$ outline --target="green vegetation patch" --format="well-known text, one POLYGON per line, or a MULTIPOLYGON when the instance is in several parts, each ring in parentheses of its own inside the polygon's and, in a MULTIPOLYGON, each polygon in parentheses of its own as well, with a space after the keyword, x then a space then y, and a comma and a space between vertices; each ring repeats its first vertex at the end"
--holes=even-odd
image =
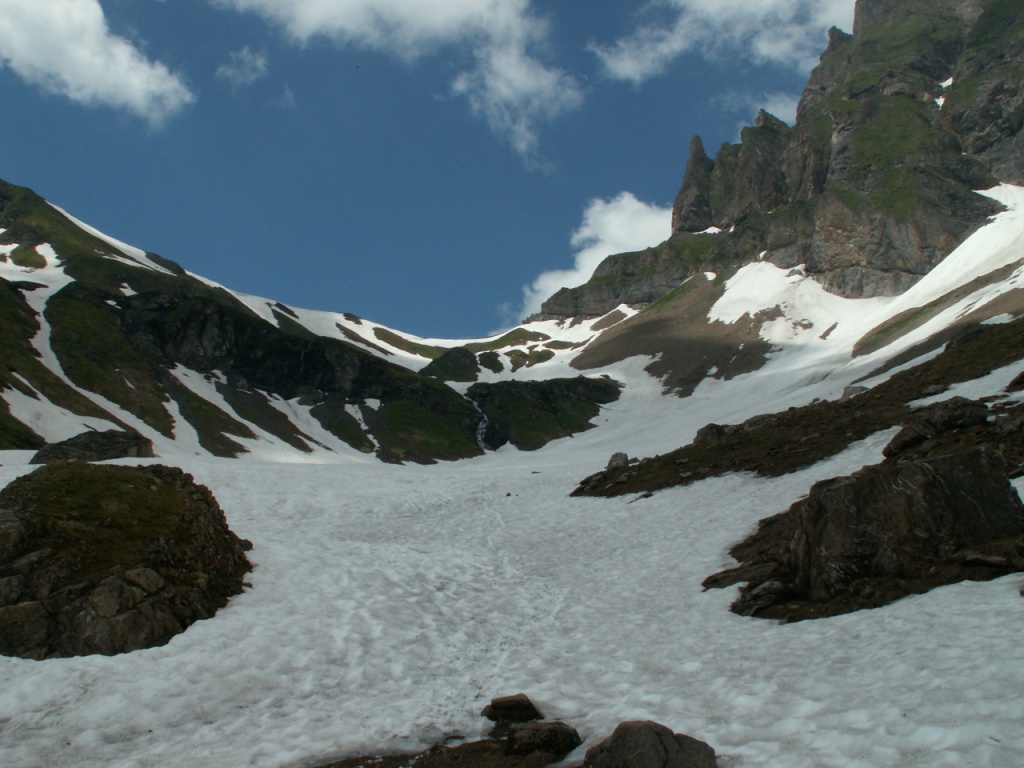
POLYGON ((0 450, 37 450, 45 445, 46 441, 27 426, 16 419, 11 415, 7 403, 0 399, 0 450))
POLYGON ((11 261, 16 265, 23 268, 34 269, 42 269, 46 267, 47 263, 45 258, 37 252, 36 248, 32 246, 19 245, 11 252, 10 257, 11 261))
POLYGON ((876 351, 918 328, 942 312, 968 296, 986 286, 1006 280, 1020 266, 1021 262, 1016 262, 977 278, 940 297, 922 306, 909 309, 889 319, 870 331, 854 344, 853 353, 854 357, 872 353, 876 351))
POLYGON ((214 455, 229 458, 234 458, 248 450, 227 436, 229 434, 244 438, 255 439, 256 435, 245 425, 224 412, 221 408, 196 394, 169 375, 164 380, 165 387, 177 403, 181 415, 193 428, 196 432, 201 446, 214 455))
POLYGON ((393 352, 371 342, 349 328, 336 322, 337 329, 351 342, 358 345, 369 347, 375 350, 385 356, 393 356, 393 352))
POLYGON ((477 380, 480 370, 476 355, 464 346, 449 349, 443 354, 433 360, 420 371, 421 374, 445 381, 464 382, 472 382, 477 380))
POLYGON ((153 362, 135 350, 121 332, 116 312, 95 292, 77 283, 71 283, 49 299, 45 314, 52 328, 51 345, 65 373, 77 386, 99 394, 124 408, 164 435, 170 437, 173 431, 173 419, 163 404, 168 400, 160 384, 159 371, 153 362))
POLYGON ((494 351, 487 351, 479 354, 478 357, 479 364, 483 367, 495 373, 499 373, 504 370, 504 366, 498 353, 494 351))
MULTIPOLYGON (((382 404, 374 416, 372 430, 381 445, 382 458, 403 461, 407 460, 432 463, 432 459, 453 460, 479 455, 482 451, 468 430, 461 428, 459 423, 425 407, 415 399, 403 399, 382 404)), ((480 416, 474 413, 477 422, 480 416)))
POLYGON ((858 165, 879 169, 889 168, 893 163, 903 162, 911 156, 929 151, 943 151, 937 145, 935 132, 931 122, 928 105, 907 96, 865 96, 858 100, 858 110, 865 113, 850 137, 854 162, 858 165))
POLYGON ((518 382, 478 383, 469 388, 466 395, 477 404, 488 419, 483 440, 489 449, 497 449, 508 442, 522 450, 536 450, 551 441, 593 428, 591 420, 597 416, 602 405, 615 401, 620 396, 621 384, 609 379, 580 377, 538 382, 518 382))
POLYGON ((412 354, 432 360, 443 354, 447 348, 417 343, 404 338, 393 332, 384 328, 378 327, 374 327, 374 334, 377 338, 393 347, 412 354))
MULTIPOLYGON (((12 387, 34 398, 37 392, 55 404, 75 414, 106 419, 125 428, 120 422, 80 394, 43 365, 31 341, 40 328, 35 313, 23 298, 22 291, 34 290, 31 284, 18 283, 12 284, 0 278, 0 327, 4 328, 0 336, 0 388, 12 387), (26 386, 21 379, 29 383, 31 388, 26 386)), ((8 416, 8 435, 17 442, 25 435, 24 429, 18 426, 19 422, 8 416)), ((14 443, 7 448, 15 448, 14 443)))
MULTIPOLYGON (((33 540, 38 549, 51 550, 46 564, 51 570, 55 562, 63 566, 76 582, 105 577, 115 566, 130 569, 145 565, 152 567, 165 565, 150 562, 153 543, 163 538, 175 542, 182 532, 183 511, 190 507, 189 494, 137 468, 74 462, 55 462, 12 482, 0 495, 3 507, 30 511, 39 535, 33 540)), ((188 551, 183 549, 181 560, 187 560, 188 551)))
POLYGON ((306 441, 313 440, 303 433, 291 422, 287 416, 269 403, 267 397, 256 391, 247 391, 218 382, 216 387, 227 403, 241 418, 255 425, 301 451, 309 453, 313 451, 306 441))
POLYGON ((1019 0, 988 0, 985 8, 967 39, 967 50, 977 50, 1007 44, 1024 39, 1024 7, 1019 0))
POLYGON ((350 446, 364 453, 372 453, 375 449, 375 443, 367 436, 358 420, 342 408, 333 408, 322 403, 312 407, 310 413, 323 428, 350 446))

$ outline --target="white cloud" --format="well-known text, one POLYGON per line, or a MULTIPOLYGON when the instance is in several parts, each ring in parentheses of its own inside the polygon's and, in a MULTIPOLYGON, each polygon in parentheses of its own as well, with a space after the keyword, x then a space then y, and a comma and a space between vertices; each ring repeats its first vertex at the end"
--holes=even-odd
POLYGON ((537 57, 550 37, 547 23, 532 13, 529 0, 211 0, 216 6, 255 13, 281 28, 299 45, 321 35, 343 46, 355 46, 383 52, 411 61, 449 46, 472 52, 473 66, 457 75, 451 85, 453 93, 467 99, 473 112, 485 120, 491 129, 530 162, 536 160, 538 125, 580 105, 583 94, 576 80, 563 71, 545 64, 537 57))
POLYGON ((0 0, 0 64, 8 66, 25 82, 85 105, 104 105, 132 112, 155 126, 194 100, 194 96, 179 76, 171 72, 162 63, 149 61, 126 39, 110 34, 99 0, 0 0))
POLYGON ((268 63, 266 54, 252 50, 247 46, 240 50, 231 53, 228 62, 220 66, 216 71, 216 77, 223 80, 234 90, 254 83, 266 75, 268 71, 268 63))
POLYGON ((544 272, 523 289, 524 298, 522 310, 518 313, 520 320, 539 311, 542 303, 561 288, 578 286, 588 281, 599 264, 609 255, 640 250, 662 242, 670 235, 671 209, 642 202, 629 192, 623 192, 611 200, 594 199, 587 205, 581 225, 572 233, 571 244, 576 251, 574 268, 544 272))
POLYGON ((758 109, 762 108, 791 126, 795 124, 800 95, 782 92, 766 93, 761 99, 753 100, 753 105, 758 109))
POLYGON ((780 92, 763 93, 759 95, 737 91, 728 91, 714 97, 710 102, 725 109, 738 112, 749 113, 749 118, 744 119, 738 126, 737 137, 741 129, 750 125, 759 110, 763 109, 789 125, 794 125, 800 98, 799 94, 780 92))
POLYGON ((592 48, 603 64, 608 75, 614 78, 640 83, 663 72, 679 55, 694 51, 706 56, 718 56, 726 52, 737 53, 759 63, 772 62, 808 71, 815 65, 827 41, 826 32, 832 25, 848 30, 852 27, 855 0, 677 0, 651 0, 645 8, 650 12, 669 12, 666 22, 642 24, 631 35, 608 45, 592 44, 592 48))

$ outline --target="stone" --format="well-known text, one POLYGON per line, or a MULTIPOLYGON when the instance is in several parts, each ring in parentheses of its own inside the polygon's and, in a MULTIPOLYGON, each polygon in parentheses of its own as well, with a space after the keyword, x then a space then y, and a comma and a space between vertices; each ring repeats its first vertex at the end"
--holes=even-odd
POLYGON ((651 721, 628 721, 620 724, 608 738, 587 751, 583 764, 585 768, 717 768, 715 750, 704 742, 686 735, 673 733, 668 727, 651 721))
POLYGON ((229 597, 243 590, 242 577, 252 568, 243 553, 252 546, 232 534, 212 493, 179 469, 161 466, 127 467, 61 461, 51 463, 11 483, 0 496, 0 551, 0 654, 35 659, 95 654, 113 655, 164 644, 196 621, 213 616, 229 597))
POLYGON ((43 464, 63 460, 77 460, 95 462, 121 458, 138 458, 154 456, 152 441, 137 433, 118 430, 108 430, 103 432, 89 431, 60 442, 48 445, 38 451, 30 460, 30 464, 43 464))
POLYGON ((612 454, 607 464, 606 469, 623 469, 629 466, 629 459, 628 454, 621 452, 617 452, 612 454))
POLYGON ((902 453, 943 433, 958 429, 964 429, 985 424, 989 414, 987 406, 983 403, 957 396, 947 400, 921 408, 914 412, 908 422, 883 450, 883 455, 889 457, 902 453))
POLYGON ((562 759, 580 745, 582 741, 576 729, 563 722, 531 722, 512 725, 509 729, 507 740, 507 750, 512 755, 525 755, 542 752, 553 756, 552 762, 562 759))
POLYGON ((519 693, 514 695, 494 698, 483 710, 481 715, 486 718, 495 722, 504 721, 510 723, 524 723, 544 718, 541 713, 525 693, 519 693))

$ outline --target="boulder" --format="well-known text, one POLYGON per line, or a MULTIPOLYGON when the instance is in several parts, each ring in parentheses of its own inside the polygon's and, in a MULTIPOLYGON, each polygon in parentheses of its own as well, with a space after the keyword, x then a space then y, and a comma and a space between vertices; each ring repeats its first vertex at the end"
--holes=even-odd
POLYGON ((674 733, 668 728, 652 721, 628 721, 620 724, 610 737, 588 750, 583 764, 585 768, 716 768, 716 758, 714 749, 704 742, 688 736, 674 733))
POLYGON ((507 740, 507 752, 513 755, 527 755, 537 753, 545 753, 552 756, 552 762, 561 760, 580 745, 582 741, 576 729, 563 722, 530 722, 512 725, 509 729, 507 740))
POLYGON ((39 450, 30 460, 30 464, 42 464, 64 460, 75 460, 95 462, 121 458, 146 458, 154 456, 152 441, 138 433, 118 430, 98 431, 89 431, 60 442, 48 445, 39 450))
POLYGON ((520 693, 513 695, 494 698, 482 711, 482 716, 495 722, 518 723, 523 723, 542 719, 543 716, 525 693, 520 693))
POLYGON ((96 654, 111 655, 164 644, 197 620, 209 618, 242 588, 244 574, 252 569, 244 553, 251 545, 229 531, 224 515, 212 494, 179 469, 157 465, 135 468, 74 462, 53 462, 11 483, 0 495, 0 654, 36 659, 96 654))
POLYGON ((606 469, 622 469, 629 466, 629 459, 628 454, 621 452, 617 452, 612 454, 607 464, 606 469))
POLYGON ((921 444, 943 433, 958 429, 964 429, 985 424, 989 414, 987 406, 983 403, 956 396, 950 399, 921 408, 914 412, 910 420, 882 451, 886 457, 895 456, 921 444))

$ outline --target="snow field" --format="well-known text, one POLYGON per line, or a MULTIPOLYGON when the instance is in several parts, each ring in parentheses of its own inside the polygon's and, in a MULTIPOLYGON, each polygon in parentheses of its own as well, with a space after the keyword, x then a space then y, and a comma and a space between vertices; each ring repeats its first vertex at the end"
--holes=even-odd
MULTIPOLYGON (((1024 656, 1019 575, 986 584, 953 585, 879 610, 784 626, 728 613, 735 589, 701 592, 701 579, 731 563, 725 550, 765 516, 784 509, 814 482, 880 460, 885 432, 812 469, 772 481, 737 474, 659 493, 648 499, 573 499, 566 495, 600 448, 575 446, 542 454, 513 453, 434 467, 393 467, 369 460, 317 466, 184 458, 181 464, 215 491, 235 532, 255 542, 253 588, 163 647, 112 658, 94 657, 38 662, 0 658, 5 687, 0 699, 0 764, 14 768, 41 766, 299 766, 330 756, 418 749, 452 735, 482 736, 488 726, 477 713, 492 696, 524 690, 551 716, 571 721, 591 746, 624 718, 651 718, 712 743, 726 766, 895 767, 972 765, 1015 768, 1024 754, 1024 656)), ((30 468, 3 462, 0 479, 6 482, 30 468)))

